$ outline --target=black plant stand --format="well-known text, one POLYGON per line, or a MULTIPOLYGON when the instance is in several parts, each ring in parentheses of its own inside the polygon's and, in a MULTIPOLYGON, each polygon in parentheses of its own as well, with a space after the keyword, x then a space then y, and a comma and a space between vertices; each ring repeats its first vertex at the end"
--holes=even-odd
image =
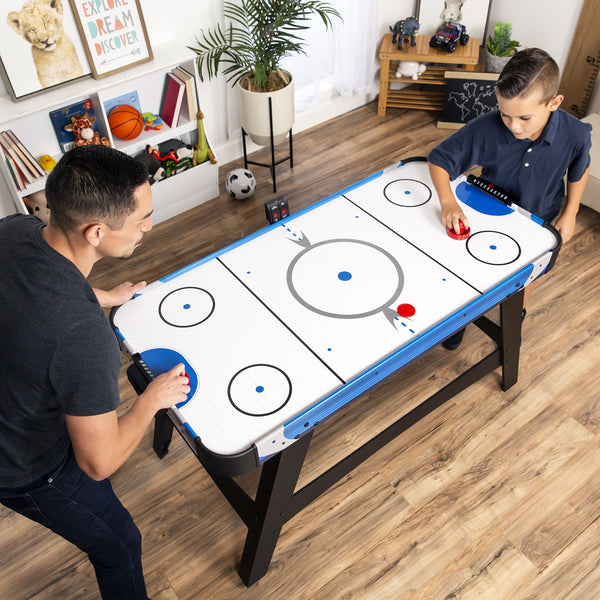
POLYGON ((273 127, 272 101, 269 96, 268 100, 269 104, 270 143, 271 159, 270 164, 248 160, 247 156, 246 141, 246 137, 247 133, 242 126, 242 137, 244 157, 244 168, 247 169, 249 164, 270 168, 273 184, 273 192, 276 193, 276 178, 275 167, 280 164, 288 160, 290 161, 290 168, 293 168, 293 142, 292 129, 289 130, 289 155, 275 162, 273 127))

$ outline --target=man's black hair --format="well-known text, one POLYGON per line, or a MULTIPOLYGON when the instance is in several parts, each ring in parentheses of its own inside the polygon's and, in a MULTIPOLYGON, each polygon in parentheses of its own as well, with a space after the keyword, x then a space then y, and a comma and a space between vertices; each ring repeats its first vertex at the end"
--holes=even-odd
POLYGON ((100 145, 86 145, 74 148, 64 155, 49 175, 45 190, 47 202, 51 212, 50 217, 51 223, 65 231, 69 231, 82 224, 92 221, 101 221, 113 229, 120 229, 126 217, 136 209, 135 190, 148 181, 148 174, 144 165, 122 152, 112 148, 100 145))

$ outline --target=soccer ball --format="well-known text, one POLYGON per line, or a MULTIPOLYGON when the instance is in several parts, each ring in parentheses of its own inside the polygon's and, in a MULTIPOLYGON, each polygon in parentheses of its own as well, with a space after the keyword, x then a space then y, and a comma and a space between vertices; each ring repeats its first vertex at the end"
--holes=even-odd
POLYGON ((249 198, 254 193, 256 186, 256 181, 254 176, 250 170, 239 168, 228 173, 225 180, 225 187, 227 192, 234 198, 238 200, 249 198))

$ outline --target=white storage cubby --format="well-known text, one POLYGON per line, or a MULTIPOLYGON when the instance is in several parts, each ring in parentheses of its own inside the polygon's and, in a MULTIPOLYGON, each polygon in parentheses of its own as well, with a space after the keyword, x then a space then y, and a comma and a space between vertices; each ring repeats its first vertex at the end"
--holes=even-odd
MULTIPOLYGON (((197 120, 188 118, 184 109, 177 127, 170 128, 166 124, 159 130, 143 131, 136 139, 125 141, 113 138, 108 127, 104 102, 135 90, 139 96, 142 111, 159 114, 166 74, 174 68, 181 65, 197 77, 194 55, 179 45, 171 44, 153 49, 155 58, 151 61, 102 79, 85 79, 17 103, 6 97, 0 98, 0 131, 11 129, 36 159, 47 153, 58 161, 62 154, 49 115, 50 111, 91 98, 100 134, 107 137, 113 147, 134 156, 145 150, 147 144, 155 146, 168 139, 177 138, 186 143, 196 144, 197 139, 197 120)), ((152 185, 154 207, 153 222, 158 223, 210 199, 218 195, 218 165, 206 162, 152 185)), ((45 187, 45 177, 27 185, 27 190, 18 191, 2 154, 0 168, 19 212, 28 212, 22 198, 45 187)), ((205 115, 205 124, 210 121, 210 115, 205 115)))

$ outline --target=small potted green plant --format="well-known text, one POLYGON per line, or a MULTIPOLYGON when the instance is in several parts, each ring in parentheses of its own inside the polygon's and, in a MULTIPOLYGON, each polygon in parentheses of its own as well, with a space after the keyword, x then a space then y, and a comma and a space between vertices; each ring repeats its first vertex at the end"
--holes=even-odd
POLYGON ((294 120, 292 76, 281 68, 280 64, 283 57, 296 53, 304 53, 304 42, 300 33, 310 27, 310 19, 317 15, 328 29, 332 24, 332 18, 341 18, 338 12, 328 3, 316 0, 241 0, 241 2, 224 1, 224 16, 229 23, 224 28, 220 24, 207 31, 202 31, 195 47, 189 47, 197 55, 199 76, 203 82, 205 74, 210 79, 216 76, 221 68, 231 83, 239 88, 241 101, 240 109, 242 125, 255 143, 265 146, 270 144, 270 134, 268 98, 271 97, 275 145, 284 139, 294 120))
POLYGON ((510 22, 504 22, 500 21, 494 26, 493 35, 488 36, 486 51, 486 71, 494 73, 500 73, 505 65, 516 52, 519 45, 518 41, 512 40, 512 26, 510 22))

